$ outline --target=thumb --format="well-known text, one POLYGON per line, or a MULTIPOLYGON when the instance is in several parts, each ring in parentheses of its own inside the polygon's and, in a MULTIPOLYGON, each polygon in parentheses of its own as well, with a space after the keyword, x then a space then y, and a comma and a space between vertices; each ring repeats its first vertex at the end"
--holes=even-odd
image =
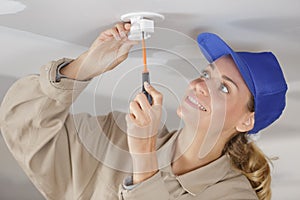
POLYGON ((120 55, 121 54, 127 54, 132 47, 137 44, 138 44, 138 41, 131 41, 126 38, 122 41, 122 42, 119 48, 120 55))
POLYGON ((119 47, 118 46, 117 58, 117 62, 118 64, 125 60, 128 56, 130 49, 134 46, 132 45, 137 44, 135 43, 130 41, 126 41, 122 43, 121 43, 119 47))
POLYGON ((144 82, 144 87, 146 91, 150 94, 153 100, 153 104, 151 105, 162 105, 163 99, 163 95, 158 91, 151 85, 147 82, 144 82))

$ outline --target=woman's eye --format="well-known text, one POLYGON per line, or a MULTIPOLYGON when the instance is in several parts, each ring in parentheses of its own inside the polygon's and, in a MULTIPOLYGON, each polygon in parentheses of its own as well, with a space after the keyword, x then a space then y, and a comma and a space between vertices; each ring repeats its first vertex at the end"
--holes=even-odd
POLYGON ((220 89, 223 93, 229 93, 228 87, 224 84, 221 84, 220 89))
POLYGON ((209 73, 205 71, 203 71, 201 75, 201 78, 209 79, 210 77, 209 73))

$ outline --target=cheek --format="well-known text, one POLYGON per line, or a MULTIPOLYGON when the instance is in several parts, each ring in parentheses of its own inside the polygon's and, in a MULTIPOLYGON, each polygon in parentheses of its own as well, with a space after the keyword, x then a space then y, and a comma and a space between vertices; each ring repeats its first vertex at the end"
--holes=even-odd
POLYGON ((236 117, 237 118, 239 113, 238 110, 239 109, 233 108, 234 109, 228 108, 226 111, 226 121, 228 122, 232 122, 236 121, 236 117))
POLYGON ((227 106, 226 113, 226 119, 225 123, 228 127, 229 126, 233 127, 241 117, 244 112, 245 112, 245 108, 238 103, 234 104, 230 104, 227 106))
POLYGON ((215 94, 211 94, 211 97, 210 108, 212 112, 212 117, 215 118, 217 117, 219 120, 225 117, 228 109, 229 103, 224 95, 223 95, 219 93, 213 93, 215 94))
POLYGON ((227 129, 233 127, 235 122, 238 118, 240 110, 236 96, 233 98, 230 96, 226 96, 226 94, 219 93, 215 93, 211 95, 212 99, 211 97, 212 121, 217 130, 222 130, 227 129))

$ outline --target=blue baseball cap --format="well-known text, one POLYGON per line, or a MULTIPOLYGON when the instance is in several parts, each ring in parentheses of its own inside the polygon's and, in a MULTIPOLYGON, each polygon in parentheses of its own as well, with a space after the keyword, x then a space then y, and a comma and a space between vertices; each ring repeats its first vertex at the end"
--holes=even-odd
POLYGON ((218 35, 211 33, 202 33, 198 35, 197 40, 199 47, 210 64, 219 58, 226 55, 231 55, 238 69, 254 98, 255 108, 255 123, 253 129, 248 132, 250 134, 254 134, 272 123, 279 118, 285 108, 286 102, 285 98, 287 89, 287 85, 279 63, 273 53, 269 52, 234 52, 218 35))

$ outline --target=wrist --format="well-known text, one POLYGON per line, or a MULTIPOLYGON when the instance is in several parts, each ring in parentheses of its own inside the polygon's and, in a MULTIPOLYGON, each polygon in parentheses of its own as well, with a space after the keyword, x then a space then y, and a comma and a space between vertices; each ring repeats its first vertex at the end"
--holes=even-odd
POLYGON ((153 175, 158 169, 158 162, 156 153, 154 150, 154 152, 135 154, 131 154, 133 165, 133 173, 138 177, 147 177, 153 175))
POLYGON ((132 155, 133 165, 133 172, 134 170, 133 177, 133 184, 137 184, 144 181, 148 179, 157 173, 158 169, 158 164, 156 152, 150 152, 152 153, 144 154, 136 154, 132 155))
POLYGON ((85 81, 91 79, 89 78, 84 76, 83 70, 81 69, 82 67, 83 62, 86 56, 86 52, 82 54, 77 58, 71 62, 67 65, 60 69, 60 74, 71 79, 82 81, 85 81))
POLYGON ((131 155, 144 155, 148 154, 155 153, 156 149, 156 139, 157 141, 156 135, 149 138, 141 138, 137 137, 134 135, 130 135, 130 133, 128 133, 128 141, 129 151, 131 155))
POLYGON ((133 185, 135 185, 140 183, 150 178, 155 175, 158 171, 159 170, 155 170, 155 171, 138 174, 138 173, 133 174, 133 185))

